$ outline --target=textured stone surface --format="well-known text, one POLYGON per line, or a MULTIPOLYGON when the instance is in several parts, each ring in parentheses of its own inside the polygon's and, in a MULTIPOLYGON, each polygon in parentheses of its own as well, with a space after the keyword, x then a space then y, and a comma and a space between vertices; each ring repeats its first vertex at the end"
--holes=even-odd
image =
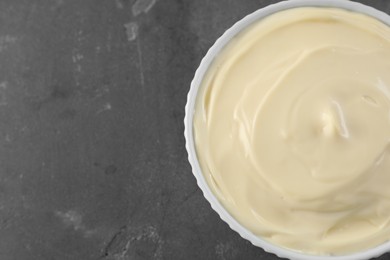
MULTIPOLYGON (((206 259, 278 259, 240 238, 213 212, 197 187, 186 158, 183 134, 184 106, 191 79, 202 57, 217 38, 236 21, 256 9, 277 1, 230 0, 1 0, 0 5, 0 260, 71 260, 206 259)), ((366 3, 389 13, 390 1, 365 1, 366 3)))

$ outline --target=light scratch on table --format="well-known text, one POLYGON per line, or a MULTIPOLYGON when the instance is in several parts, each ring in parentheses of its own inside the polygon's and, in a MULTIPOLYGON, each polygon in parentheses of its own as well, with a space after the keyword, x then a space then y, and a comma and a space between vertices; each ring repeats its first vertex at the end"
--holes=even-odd
POLYGON ((105 111, 111 110, 112 108, 111 104, 109 103, 105 103, 107 104, 104 104, 102 108, 96 112, 97 115, 105 111))
POLYGON ((124 24, 126 31, 127 38, 129 42, 133 41, 137 38, 139 29, 138 24, 135 22, 131 22, 124 24))
POLYGON ((142 13, 148 13, 151 9, 156 3, 158 1, 154 0, 138 0, 133 4, 132 8, 132 12, 134 16, 137 16, 142 13))
POLYGON ((83 216, 78 212, 74 210, 70 210, 65 212, 57 211, 56 210, 55 215, 62 220, 63 224, 69 227, 71 227, 76 231, 80 231, 85 235, 83 236, 88 237, 95 233, 95 231, 93 230, 88 230, 83 223, 83 216))
POLYGON ((137 39, 137 50, 139 62, 140 79, 142 87, 144 87, 145 83, 144 75, 143 60, 142 47, 141 49, 140 41, 141 40, 137 39))

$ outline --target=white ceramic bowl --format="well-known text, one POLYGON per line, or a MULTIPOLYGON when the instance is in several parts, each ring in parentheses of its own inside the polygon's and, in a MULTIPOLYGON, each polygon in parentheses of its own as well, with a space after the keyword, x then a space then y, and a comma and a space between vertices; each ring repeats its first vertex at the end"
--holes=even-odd
POLYGON ((186 147, 188 154, 188 158, 191 165, 193 173, 197 180, 198 185, 203 192, 204 196, 209 202, 211 206, 228 225, 235 231, 254 245, 262 248, 266 251, 274 254, 280 257, 296 260, 364 260, 379 256, 390 251, 390 241, 371 249, 349 255, 335 256, 326 256, 310 255, 292 251, 271 243, 255 235, 250 231, 244 227, 235 219, 231 215, 221 204, 211 190, 206 181, 203 175, 197 158, 193 135, 193 118, 196 99, 198 91, 204 76, 213 60, 230 40, 237 34, 251 24, 274 13, 284 10, 299 7, 333 7, 340 8, 364 14, 374 17, 390 26, 390 16, 371 7, 358 3, 346 0, 290 0, 277 3, 258 10, 250 14, 235 24, 222 35, 209 50, 196 72, 191 85, 185 110, 185 120, 184 118, 185 130, 186 147))

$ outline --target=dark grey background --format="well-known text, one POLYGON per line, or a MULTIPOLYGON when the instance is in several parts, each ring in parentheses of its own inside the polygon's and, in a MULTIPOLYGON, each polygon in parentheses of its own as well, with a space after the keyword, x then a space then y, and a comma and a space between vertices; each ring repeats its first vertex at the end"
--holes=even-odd
MULTIPOLYGON (((74 260, 203 259, 278 259, 251 245, 229 229, 212 210, 198 189, 187 160, 183 135, 183 121, 186 96, 195 70, 207 50, 221 34, 237 20, 261 7, 279 1, 221 0, 0 0, 0 260, 74 260)), ((365 1, 363 2, 390 13, 390 1, 365 1)), ((379 259, 390 259, 387 254, 379 259)))

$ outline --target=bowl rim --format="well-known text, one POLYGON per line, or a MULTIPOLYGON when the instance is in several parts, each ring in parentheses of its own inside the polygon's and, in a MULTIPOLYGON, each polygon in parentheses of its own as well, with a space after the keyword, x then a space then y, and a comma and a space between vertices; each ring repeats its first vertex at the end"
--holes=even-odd
POLYGON ((384 243, 371 249, 346 255, 333 256, 329 255, 312 255, 290 250, 269 242, 262 238, 255 235, 236 220, 223 206, 211 190, 204 177, 200 167, 196 152, 193 134, 193 119, 197 94, 203 79, 209 67, 219 53, 229 42, 233 37, 253 23, 277 12, 289 9, 301 7, 318 7, 339 8, 367 15, 373 17, 390 26, 390 17, 389 15, 370 6, 365 5, 361 3, 345 0, 288 0, 269 5, 263 8, 257 10, 238 21, 231 27, 224 32, 222 36, 218 38, 202 59, 193 79, 187 97, 187 102, 185 107, 184 130, 185 144, 188 155, 188 160, 191 166, 198 185, 207 201, 209 202, 212 208, 220 217, 226 223, 243 238, 249 241, 255 246, 259 247, 282 258, 287 258, 293 260, 364 260, 379 256, 390 251, 390 241, 384 243))

